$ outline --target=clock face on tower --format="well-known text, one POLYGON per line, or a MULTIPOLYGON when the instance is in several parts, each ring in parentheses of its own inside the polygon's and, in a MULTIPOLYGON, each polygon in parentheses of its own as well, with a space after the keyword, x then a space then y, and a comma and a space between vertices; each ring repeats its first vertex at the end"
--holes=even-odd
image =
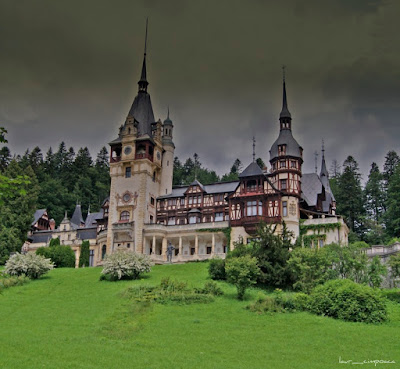
POLYGON ((130 146, 126 146, 128 147, 125 147, 124 151, 125 155, 129 155, 132 151, 132 148, 130 146))

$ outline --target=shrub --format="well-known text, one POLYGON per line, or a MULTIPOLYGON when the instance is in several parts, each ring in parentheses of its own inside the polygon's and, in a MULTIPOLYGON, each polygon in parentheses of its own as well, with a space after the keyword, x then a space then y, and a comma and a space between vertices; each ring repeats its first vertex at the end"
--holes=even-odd
POLYGON ((384 296, 388 299, 395 302, 400 303, 400 290, 398 289, 389 289, 385 290, 385 288, 382 292, 383 296, 384 296))
MULTIPOLYGON (((202 289, 193 289, 188 287, 186 282, 171 280, 168 276, 167 278, 163 278, 159 286, 151 286, 145 285, 133 286, 129 288, 124 292, 124 297, 133 298, 136 302, 147 303, 158 302, 156 303, 166 304, 170 303, 174 304, 178 304, 207 303, 214 301, 213 295, 206 286, 202 289)), ((212 284, 216 282, 208 282, 212 284)))
POLYGON ((56 268, 67 267, 75 267, 75 254, 73 250, 72 250, 70 246, 58 245, 51 245, 51 242, 49 247, 41 247, 36 250, 36 254, 44 256, 46 258, 50 258, 53 263, 54 263, 56 268))
POLYGON ((315 288, 310 297, 310 302, 309 307, 310 311, 316 314, 323 315, 348 321, 372 323, 379 323, 387 320, 387 312, 385 300, 381 295, 379 291, 367 286, 358 284, 349 280, 333 280, 315 288))
POLYGON ((79 265, 79 267, 82 267, 89 266, 90 252, 90 246, 89 241, 86 240, 82 242, 80 250, 79 265))
POLYGON ((25 255, 17 253, 9 258, 5 266, 5 273, 11 276, 18 275, 25 275, 32 279, 36 279, 49 271, 54 268, 54 264, 52 263, 50 259, 46 259, 45 257, 31 253, 25 255))
POLYGON ((236 286, 238 294, 238 299, 243 300, 246 289, 252 285, 256 284, 256 280, 260 273, 260 269, 257 265, 257 259, 253 258, 248 255, 240 257, 234 258, 227 260, 225 269, 228 282, 232 283, 236 286))
POLYGON ((214 258, 209 261, 208 269, 211 279, 216 280, 224 280, 226 279, 225 266, 225 260, 223 259, 218 258, 214 258))
POLYGON ((5 289, 10 287, 23 285, 29 281, 29 278, 24 275, 17 276, 1 275, 0 273, 0 293, 5 289))
POLYGON ((281 291, 283 290, 276 289, 273 294, 267 296, 259 295, 254 303, 246 307, 252 311, 261 313, 266 312, 283 312, 302 311, 306 311, 308 308, 309 300, 309 296, 303 293, 285 293, 281 291))
POLYGON ((141 273, 150 272, 151 268, 153 264, 150 259, 147 255, 141 255, 131 252, 118 251, 110 255, 107 255, 104 261, 103 266, 102 275, 100 278, 101 280, 106 279, 113 281, 117 280, 126 279, 137 279, 141 273))
POLYGON ((223 293, 222 289, 218 286, 216 282, 210 281, 208 282, 206 282, 203 288, 196 288, 194 289, 196 293, 201 294, 209 294, 215 296, 219 296, 223 295, 223 293))

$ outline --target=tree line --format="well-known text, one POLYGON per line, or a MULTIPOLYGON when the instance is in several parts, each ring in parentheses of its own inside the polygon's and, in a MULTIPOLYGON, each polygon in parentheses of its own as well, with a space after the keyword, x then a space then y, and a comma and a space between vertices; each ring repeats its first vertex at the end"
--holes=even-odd
MULTIPOLYGON (((77 203, 80 203, 85 217, 90 207, 91 212, 99 211, 103 201, 109 194, 110 184, 108 151, 104 146, 97 155, 96 160, 93 160, 87 147, 79 149, 77 154, 71 146, 68 150, 65 143, 61 141, 56 152, 50 147, 45 155, 38 146, 31 151, 27 149, 23 155, 13 155, 7 146, 3 146, 0 150, 0 201, 1 205, 0 220, 0 265, 9 257, 10 252, 19 251, 27 237, 33 218, 34 213, 37 209, 46 208, 50 217, 55 219, 57 225, 61 222, 66 210, 70 218, 77 203)), ((4 129, 0 138, 2 143, 7 144, 4 129)))
POLYGON ((337 214, 344 216, 345 220, 351 231, 349 238, 349 242, 360 240, 370 244, 390 244, 400 236, 400 158, 395 151, 390 151, 386 154, 382 172, 376 162, 372 163, 364 188, 361 183, 362 176, 357 162, 352 156, 348 156, 341 167, 334 160, 330 172, 330 184, 337 203, 337 214))

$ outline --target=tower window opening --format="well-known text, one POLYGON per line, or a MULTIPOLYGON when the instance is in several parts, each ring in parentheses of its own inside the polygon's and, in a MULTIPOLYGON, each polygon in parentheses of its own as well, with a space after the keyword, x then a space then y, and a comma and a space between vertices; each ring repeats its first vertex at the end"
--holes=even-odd
POLYGON ((251 192, 255 192, 257 189, 257 185, 256 180, 251 180, 247 182, 247 191, 251 192))
POLYGON ((156 180, 156 171, 153 172, 153 176, 152 179, 154 183, 156 180))
POLYGON ((282 168, 286 168, 286 161, 283 160, 279 162, 279 167, 282 168))
POLYGON ((285 217, 288 215, 287 210, 287 201, 283 201, 282 204, 282 216, 285 217))
POLYGON ((125 222, 129 221, 130 217, 130 215, 129 211, 122 211, 120 215, 120 221, 124 221, 125 222))
POLYGON ((130 178, 131 176, 131 167, 126 167, 125 170, 125 178, 130 178))
POLYGON ((286 190, 287 188, 287 181, 286 179, 282 179, 281 182, 281 190, 286 190))

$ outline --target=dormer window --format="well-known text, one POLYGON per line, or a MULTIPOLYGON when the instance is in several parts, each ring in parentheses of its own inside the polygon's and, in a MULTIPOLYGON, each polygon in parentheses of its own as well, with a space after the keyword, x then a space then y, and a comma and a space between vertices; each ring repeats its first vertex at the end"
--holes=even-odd
POLYGON ((281 155, 286 155, 286 145, 284 144, 282 145, 278 145, 278 153, 279 157, 281 155))

